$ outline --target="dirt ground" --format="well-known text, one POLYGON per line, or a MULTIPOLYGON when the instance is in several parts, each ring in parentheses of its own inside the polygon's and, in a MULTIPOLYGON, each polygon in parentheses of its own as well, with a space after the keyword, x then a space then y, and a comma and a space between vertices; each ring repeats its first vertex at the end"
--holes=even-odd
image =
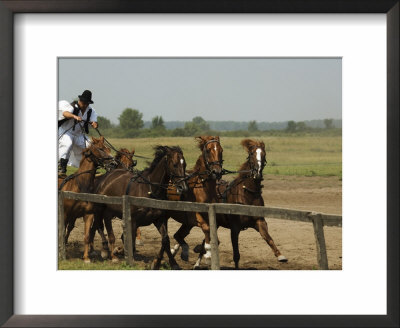
MULTIPOLYGON (((239 246, 241 258, 239 264, 241 269, 276 270, 311 270, 318 269, 315 242, 312 224, 307 223, 266 218, 271 236, 274 240, 278 248, 288 259, 288 263, 279 263, 268 245, 255 230, 249 229, 241 232, 239 238, 239 246)), ((263 195, 266 206, 279 207, 320 212, 330 214, 342 214, 342 181, 337 177, 267 176, 264 181, 263 195)), ((152 261, 161 246, 161 237, 153 225, 146 227, 141 226, 143 245, 136 248, 135 262, 141 267, 149 268, 152 261)), ((342 270, 342 228, 336 227, 324 227, 329 267, 332 270, 342 270)), ((234 269, 230 230, 223 228, 219 228, 218 233, 220 244, 220 263, 222 269, 234 269)), ((67 258, 81 257, 83 252, 83 223, 81 218, 76 221, 76 228, 72 231, 67 249, 67 258)), ((203 234, 200 228, 194 228, 186 240, 190 247, 189 262, 182 261, 179 252, 176 258, 182 269, 192 269, 198 255, 192 249, 203 240, 203 234)), ((122 230, 120 219, 114 219, 113 224, 114 231, 117 238, 116 246, 123 246, 120 237, 122 230)), ((173 235, 181 225, 170 218, 168 226, 172 247, 175 243, 173 235)), ((96 235, 95 247, 99 252, 101 245, 100 236, 96 235)), ((208 268, 203 262, 202 268, 208 268)))

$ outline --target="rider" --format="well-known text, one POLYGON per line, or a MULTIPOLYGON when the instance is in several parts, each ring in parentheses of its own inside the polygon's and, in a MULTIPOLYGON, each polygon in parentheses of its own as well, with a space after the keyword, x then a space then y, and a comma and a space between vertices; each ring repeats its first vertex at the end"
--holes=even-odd
POLYGON ((59 149, 58 157, 59 159, 59 172, 65 174, 68 162, 73 166, 78 167, 80 162, 82 150, 88 146, 87 140, 85 136, 88 132, 88 123, 94 128, 98 128, 97 119, 97 115, 94 109, 89 104, 93 104, 91 91, 86 90, 79 96, 79 100, 71 103, 65 100, 59 101, 58 115, 59 149))

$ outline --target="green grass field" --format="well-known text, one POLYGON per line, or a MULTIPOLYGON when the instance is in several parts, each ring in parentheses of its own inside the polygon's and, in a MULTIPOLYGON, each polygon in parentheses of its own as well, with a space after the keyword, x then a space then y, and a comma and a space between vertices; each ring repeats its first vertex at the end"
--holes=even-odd
MULTIPOLYGON (((290 136, 286 137, 278 136, 271 136, 259 138, 254 138, 263 140, 266 146, 267 158, 267 165, 264 170, 264 174, 281 175, 318 176, 335 176, 342 177, 342 138, 339 136, 290 136)), ((153 152, 152 148, 156 145, 178 145, 182 148, 187 164, 187 168, 192 168, 200 153, 193 137, 163 137, 158 138, 118 139, 109 138, 109 141, 118 149, 122 147, 130 149, 134 148, 137 155, 149 157, 153 158, 153 152)), ((224 160, 224 168, 231 170, 237 170, 242 163, 246 160, 247 154, 240 144, 243 137, 221 137, 221 144, 224 150, 223 156, 224 160)), ((138 158, 138 163, 137 168, 142 169, 147 165, 146 160, 138 158)), ((74 172, 75 168, 68 168, 68 174, 74 172)))
POLYGON ((78 259, 72 259, 61 261, 59 263, 58 269, 61 270, 141 270, 137 265, 130 266, 123 261, 117 263, 113 263, 110 261, 99 261, 91 262, 90 264, 84 263, 82 259, 76 258, 78 259))

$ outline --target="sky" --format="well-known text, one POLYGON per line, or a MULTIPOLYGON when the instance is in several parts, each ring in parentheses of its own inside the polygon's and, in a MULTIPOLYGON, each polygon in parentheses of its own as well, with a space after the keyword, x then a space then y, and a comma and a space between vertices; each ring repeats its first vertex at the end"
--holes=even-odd
POLYGON ((99 115, 106 117, 116 124, 124 108, 133 108, 143 113, 143 120, 150 121, 154 116, 161 115, 165 121, 189 121, 196 116, 200 116, 209 121, 246 121, 255 120, 259 122, 299 121, 330 118, 342 119, 342 63, 340 58, 115 58, 58 58, 58 100, 74 101, 85 89, 91 90, 93 94, 93 107, 99 115))

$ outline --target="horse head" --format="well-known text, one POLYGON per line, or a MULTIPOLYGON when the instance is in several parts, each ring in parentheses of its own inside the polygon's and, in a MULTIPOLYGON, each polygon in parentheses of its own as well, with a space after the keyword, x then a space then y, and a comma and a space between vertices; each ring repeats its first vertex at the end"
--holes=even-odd
POLYGON ((248 162, 250 166, 251 174, 254 179, 262 179, 262 172, 267 162, 266 157, 265 145, 263 141, 258 141, 250 139, 243 139, 241 145, 247 150, 248 154, 248 162))
POLYGON ((223 161, 222 157, 223 149, 220 144, 220 140, 219 136, 200 136, 195 138, 198 143, 199 148, 202 152, 203 157, 206 169, 210 174, 213 179, 220 179, 222 175, 222 167, 223 161))
POLYGON ((186 192, 188 190, 188 186, 185 178, 186 168, 186 162, 182 151, 180 147, 176 146, 171 147, 169 146, 155 146, 155 159, 152 163, 165 161, 166 167, 166 177, 170 183, 176 187, 176 190, 179 195, 186 192))
POLYGON ((133 156, 135 152, 135 151, 134 147, 130 153, 129 150, 125 148, 121 148, 117 153, 115 157, 115 160, 118 164, 117 168, 118 167, 120 166, 127 169, 131 171, 133 170, 133 167, 137 165, 137 161, 133 159, 133 156))
POLYGON ((86 159, 94 163, 95 166, 105 166, 112 162, 115 159, 110 155, 111 151, 108 147, 105 146, 104 142, 104 138, 102 135, 99 139, 92 137, 92 139, 88 148, 84 149, 82 153, 83 157, 83 159, 86 159))

